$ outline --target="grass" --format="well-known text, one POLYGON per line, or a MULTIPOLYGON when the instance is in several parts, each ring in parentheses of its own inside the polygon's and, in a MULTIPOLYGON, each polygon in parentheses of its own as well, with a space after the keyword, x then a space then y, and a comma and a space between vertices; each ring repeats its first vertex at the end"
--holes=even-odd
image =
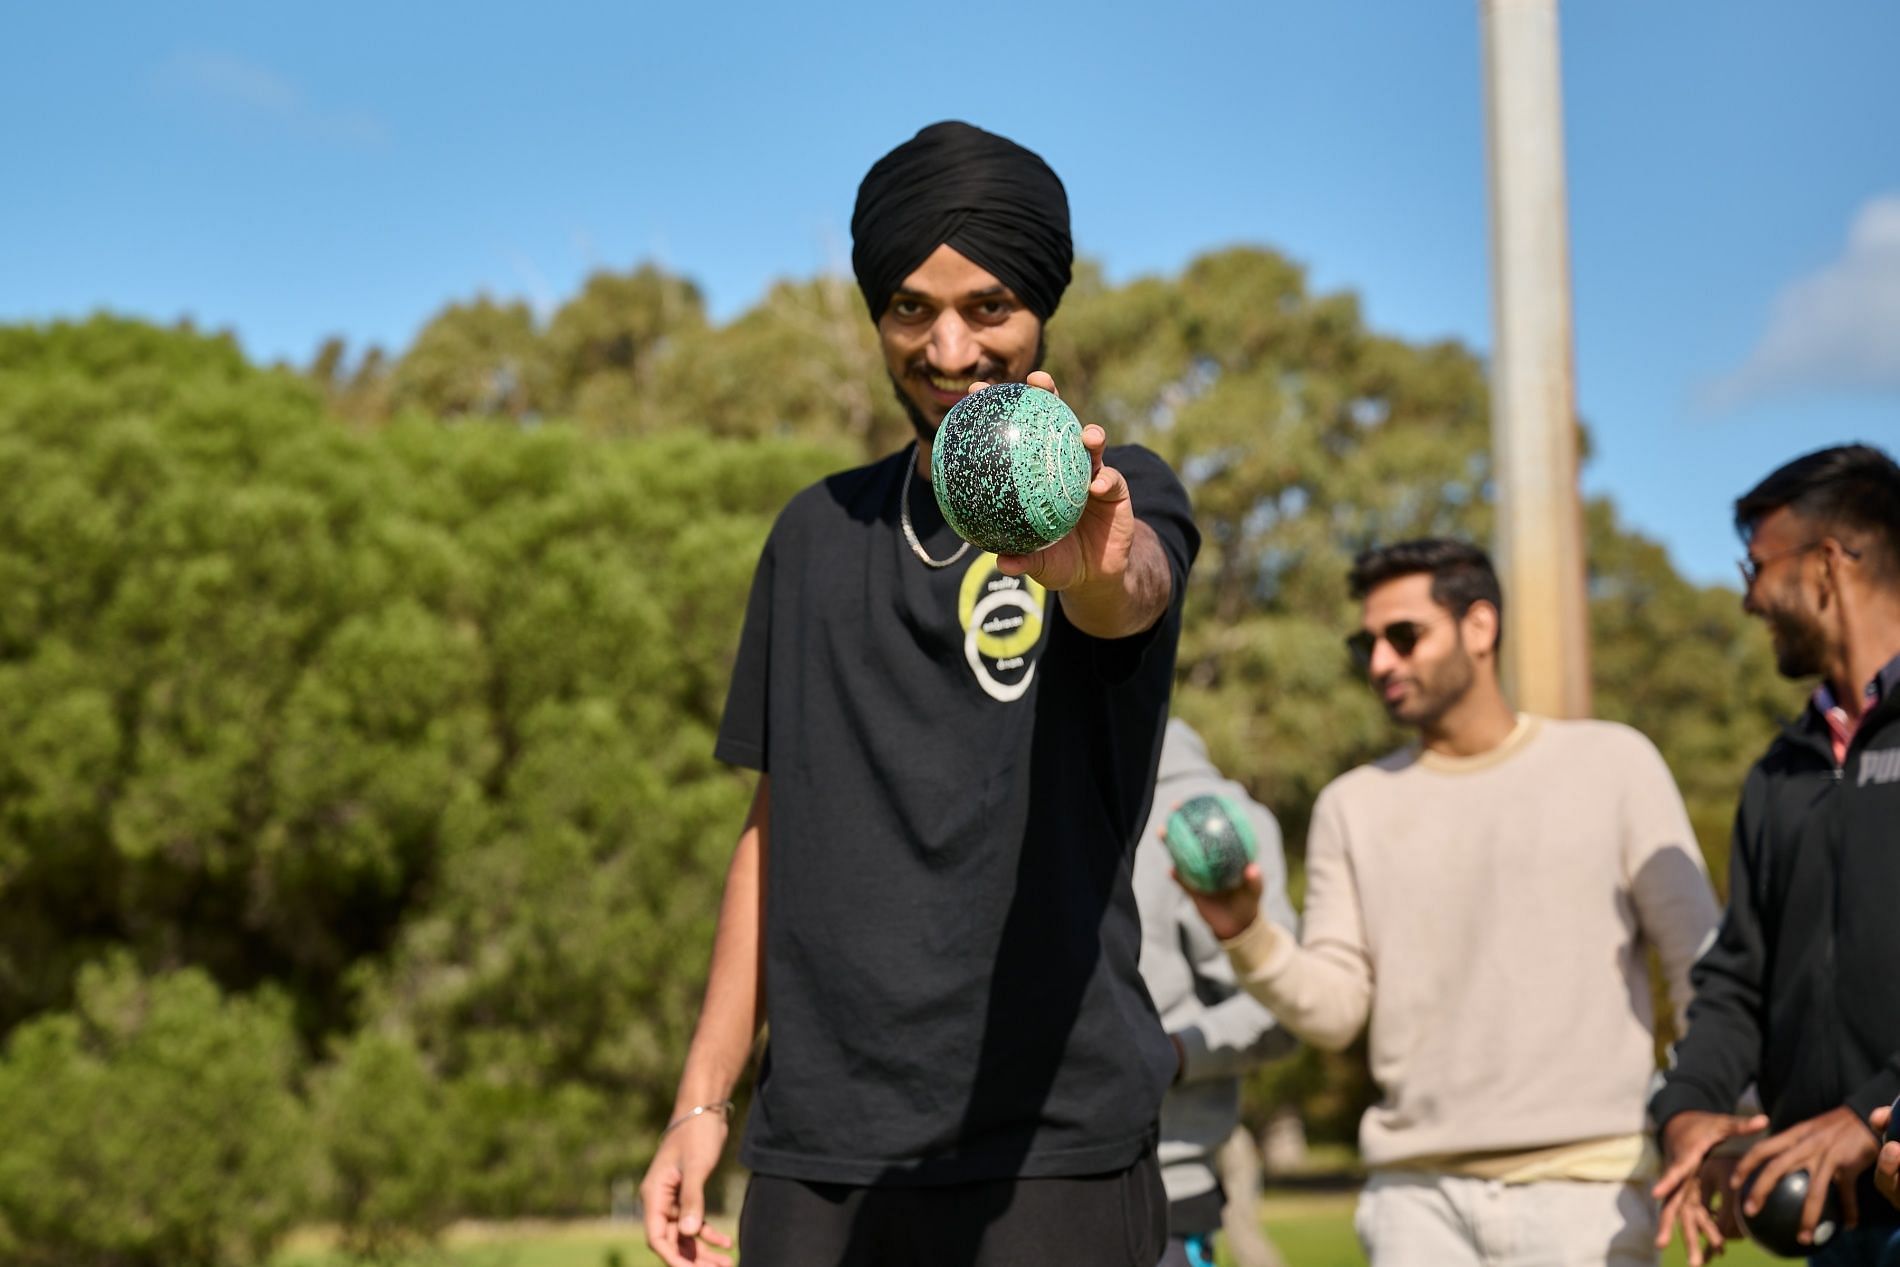
MULTIPOLYGON (((616 1267, 647 1267, 658 1262, 645 1247, 643 1232, 636 1224, 601 1221, 570 1222, 460 1223, 448 1230, 437 1247, 388 1261, 381 1267, 616 1267)), ((272 1267, 355 1267, 356 1261, 334 1252, 326 1235, 311 1233, 297 1237, 272 1261, 272 1267)))
MULTIPOLYGON (((1363 1267, 1365 1260, 1352 1227, 1353 1193, 1269 1193, 1262 1201, 1262 1215, 1267 1234, 1289 1267, 1363 1267)), ((1228 1267, 1230 1260, 1222 1256, 1221 1267, 1228 1267)))
MULTIPOLYGON (((384 1267, 646 1267, 657 1262, 645 1249, 642 1231, 634 1224, 600 1221, 559 1223, 459 1224, 450 1230, 439 1247, 390 1262, 384 1267)), ((1352 1227, 1353 1193, 1270 1192, 1262 1202, 1265 1227, 1288 1267, 1366 1267, 1352 1227)), ((312 1234, 299 1237, 274 1260, 272 1267, 346 1267, 348 1261, 330 1249, 324 1236, 312 1234)), ((1770 1267, 1781 1262, 1750 1244, 1732 1245, 1719 1261, 1722 1267, 1770 1267)), ((1682 1267, 1684 1259, 1680 1245, 1675 1243, 1662 1259, 1664 1267, 1682 1267)))

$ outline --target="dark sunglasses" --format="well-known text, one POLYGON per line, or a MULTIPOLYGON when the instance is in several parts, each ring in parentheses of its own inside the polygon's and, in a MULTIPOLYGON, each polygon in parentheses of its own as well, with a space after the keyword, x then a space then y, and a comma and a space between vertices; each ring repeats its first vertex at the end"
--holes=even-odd
POLYGON ((1362 629, 1346 637, 1344 641, 1355 662, 1361 670, 1368 669, 1378 642, 1383 638, 1400 657, 1409 657, 1429 628, 1429 624, 1407 620, 1392 622, 1379 632, 1362 629))

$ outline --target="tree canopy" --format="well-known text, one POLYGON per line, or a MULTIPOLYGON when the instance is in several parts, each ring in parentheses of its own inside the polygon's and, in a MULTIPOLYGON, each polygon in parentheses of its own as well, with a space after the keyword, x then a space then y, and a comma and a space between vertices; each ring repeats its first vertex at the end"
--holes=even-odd
MULTIPOLYGON (((230 338, 115 318, 0 329, 0 695, 0 1206, 0 1257, 119 1255, 112 1262, 248 1261, 293 1219, 328 1215, 367 1249, 458 1215, 597 1209, 613 1177, 639 1173, 667 1109, 702 987, 718 890, 750 784, 710 755, 755 554, 783 501, 821 474, 892 450, 909 437, 855 289, 836 277, 782 283, 733 322, 712 324, 694 285, 650 265, 598 276, 544 321, 525 305, 483 297, 447 306, 399 356, 327 344, 304 370, 252 366, 230 338), (89 1232, 64 1226, 77 1154, 56 1115, 9 1103, 8 1085, 122 1097, 125 1133, 176 1131, 182 1098, 132 1089, 176 1052, 201 1052, 252 1089, 259 1138, 149 1161, 241 1193, 259 1165, 294 1168, 284 1207, 208 1222, 224 1240, 192 1243, 151 1209, 162 1185, 127 1185, 124 1208, 89 1232)), ((1187 483, 1207 543, 1190 590, 1176 701, 1222 766, 1280 816, 1296 859, 1313 799, 1327 780, 1401 740, 1345 658, 1347 561, 1368 543, 1431 532, 1490 537, 1489 407, 1482 363, 1457 344, 1412 345, 1368 330, 1351 295, 1312 295, 1298 266, 1268 249, 1238 248, 1200 257, 1181 274, 1110 285, 1086 263, 1050 330, 1049 368, 1080 415, 1166 456, 1187 483)), ((1649 733, 1669 760, 1718 878, 1741 773, 1797 698, 1728 590, 1692 586, 1601 500, 1589 506, 1590 585, 1598 711, 1649 733)), ((1258 1083, 1255 1104, 1295 1097, 1320 1131, 1345 1132, 1366 1093, 1362 1067, 1308 1056, 1258 1083)))

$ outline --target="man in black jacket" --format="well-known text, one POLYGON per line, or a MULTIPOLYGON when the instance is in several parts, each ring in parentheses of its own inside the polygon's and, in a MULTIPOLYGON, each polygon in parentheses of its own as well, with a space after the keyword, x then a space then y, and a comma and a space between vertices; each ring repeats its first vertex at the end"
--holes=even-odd
POLYGON ((1880 450, 1854 444, 1813 453, 1781 467, 1736 503, 1736 522, 1749 551, 1742 565, 1746 610, 1769 625, 1781 674, 1822 679, 1807 710, 1774 741, 1746 779, 1733 835, 1728 909, 1716 939, 1697 964, 1688 1030, 1651 1105, 1664 1153, 1662 1243, 1679 1224, 1693 1265, 1702 1262, 1702 1239, 1718 1250, 1723 1236, 1705 1200, 1713 1186, 1749 1215, 1785 1173, 1806 1169, 1813 1181, 1802 1224, 1810 1244, 1829 1184, 1839 1191, 1848 1228, 1815 1250, 1815 1264, 1890 1267, 1900 1264, 1900 1211, 1876 1197, 1871 1168, 1879 1143, 1869 1117, 1900 1094, 1900 820, 1900 466, 1880 450), (1727 1174, 1705 1163, 1718 1143, 1768 1128, 1727 1174), (1767 1116, 1743 1118, 1730 1112, 1749 1083, 1757 1084, 1767 1116))

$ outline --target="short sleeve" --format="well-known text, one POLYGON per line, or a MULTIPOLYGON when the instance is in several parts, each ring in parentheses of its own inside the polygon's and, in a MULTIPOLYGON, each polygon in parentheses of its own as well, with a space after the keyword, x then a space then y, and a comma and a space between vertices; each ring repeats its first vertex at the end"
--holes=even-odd
POLYGON ((752 582, 739 645, 714 753, 717 760, 762 772, 770 771, 767 735, 772 610, 774 603, 776 531, 763 548, 752 582))

